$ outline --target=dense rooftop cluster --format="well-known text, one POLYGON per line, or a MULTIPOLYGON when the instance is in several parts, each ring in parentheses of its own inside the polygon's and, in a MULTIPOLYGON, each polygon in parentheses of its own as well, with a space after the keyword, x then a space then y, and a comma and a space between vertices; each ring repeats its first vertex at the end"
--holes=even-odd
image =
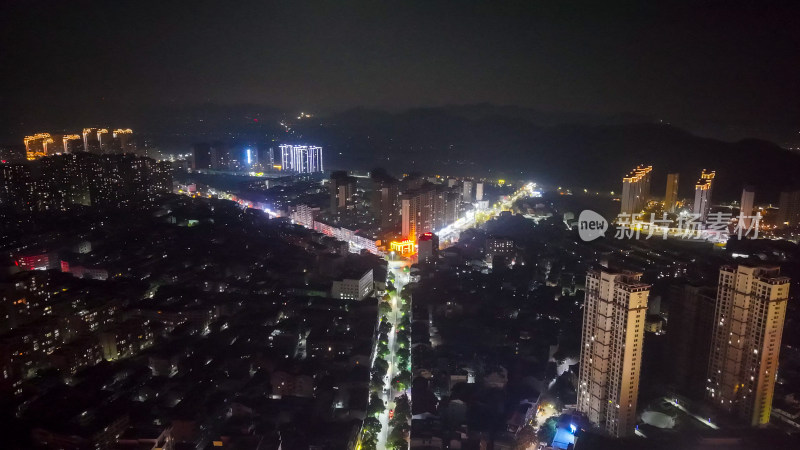
POLYGON ((66 233, 60 221, 47 222, 48 210, 13 223, 37 223, 22 237, 3 247, 3 274, 0 295, 7 318, 0 339, 3 388, 8 395, 2 413, 21 428, 15 439, 23 446, 47 446, 53 448, 149 448, 160 445, 182 448, 213 446, 215 442, 243 446, 282 441, 284 448, 321 447, 342 448, 356 438, 366 411, 378 312, 375 299, 347 300, 331 297, 334 281, 375 273, 369 293, 385 290, 386 271, 382 261, 373 256, 349 254, 334 240, 281 220, 269 220, 263 212, 243 209, 231 201, 163 196, 154 206, 102 214, 99 209, 60 211, 60 217, 74 226, 66 233), (317 433, 305 432, 312 425, 317 433))
MULTIPOLYGON (((677 427, 684 445, 699 445, 710 430, 669 404, 662 406, 664 394, 672 392, 689 405, 703 405, 703 397, 690 392, 687 373, 700 373, 704 384, 707 358, 696 368, 696 349, 708 344, 702 329, 688 347, 675 337, 686 333, 684 286, 704 286, 713 293, 720 266, 732 260, 733 252, 754 264, 766 261, 783 266, 782 274, 796 280, 800 255, 795 244, 770 240, 730 242, 727 250, 700 243, 673 239, 632 241, 607 239, 584 243, 561 219, 563 205, 558 197, 550 197, 537 207, 551 210, 552 216, 535 222, 518 215, 502 214, 479 229, 463 232, 457 245, 439 251, 438 257, 411 268, 413 282, 403 289, 411 302, 412 387, 411 392, 413 416, 410 437, 411 447, 434 441, 436 446, 471 448, 490 443, 501 448, 541 444, 557 447, 563 429, 570 437, 569 424, 577 425, 586 448, 603 448, 623 445, 632 448, 666 448, 675 441, 674 431, 663 431, 640 420, 639 427, 649 440, 611 441, 601 436, 581 414, 576 414, 576 397, 586 272, 595 267, 612 267, 641 273, 651 290, 645 330, 643 371, 639 391, 641 410, 677 415, 677 427)), ((800 321, 800 311, 790 300, 774 407, 791 422, 798 407, 795 390, 800 354, 795 350, 800 338, 792 326, 800 321)), ((737 419, 713 416, 733 445, 743 448, 765 435, 740 429, 737 419)), ((791 424, 775 425, 791 431, 791 424)), ((709 314, 713 321, 713 298, 709 314)), ((775 445, 787 445, 780 438, 775 445)), ((529 209, 520 203, 522 213, 529 209)))
POLYGON ((0 204, 5 209, 9 208, 20 211, 64 210, 79 205, 88 205, 110 207, 129 207, 139 203, 153 202, 159 195, 172 192, 172 168, 170 164, 131 154, 116 154, 98 155, 84 152, 43 157, 31 164, 0 164, 0 204))

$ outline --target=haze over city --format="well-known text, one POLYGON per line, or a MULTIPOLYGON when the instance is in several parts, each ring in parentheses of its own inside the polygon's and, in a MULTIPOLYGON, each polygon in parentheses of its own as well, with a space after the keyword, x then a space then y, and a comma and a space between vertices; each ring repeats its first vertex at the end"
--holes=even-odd
POLYGON ((705 136, 729 140, 754 137, 797 146, 800 90, 796 60, 800 38, 793 22, 798 13, 796 2, 734 2, 723 8, 714 2, 657 4, 642 2, 470 2, 405 2, 398 4, 355 2, 345 7, 325 1, 291 2, 246 1, 227 6, 213 1, 193 2, 191 7, 175 2, 72 2, 32 1, 4 5, 2 33, 7 44, 3 66, 16 68, 6 73, 3 93, 4 121, 50 121, 64 127, 72 116, 101 121, 99 114, 114 114, 130 120, 142 120, 131 107, 203 104, 257 104, 289 110, 309 110, 328 113, 360 106, 395 111, 406 108, 483 103, 528 107, 545 112, 570 112, 605 116, 631 113, 657 121, 668 122, 705 136))

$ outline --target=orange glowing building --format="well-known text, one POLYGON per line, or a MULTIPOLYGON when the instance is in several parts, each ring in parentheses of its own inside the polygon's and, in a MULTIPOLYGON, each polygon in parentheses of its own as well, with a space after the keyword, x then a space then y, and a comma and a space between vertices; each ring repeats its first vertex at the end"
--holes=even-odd
POLYGON ((415 253, 415 241, 411 239, 407 239, 402 241, 392 241, 390 244, 390 250, 397 252, 403 255, 411 255, 415 253))
POLYGON ((715 176, 715 171, 707 172, 704 168, 696 185, 695 190, 695 199, 693 207, 693 213, 699 215, 699 220, 704 222, 706 220, 711 204, 713 183, 715 176))
POLYGON ((49 133, 39 133, 32 136, 27 136, 24 138, 24 142, 26 149, 27 160, 35 160, 48 155, 48 150, 52 151, 52 147, 48 148, 54 141, 52 137, 49 133))
POLYGON ((64 153, 73 153, 82 150, 82 140, 80 135, 76 134, 72 134, 70 135, 64 135, 62 138, 64 153))

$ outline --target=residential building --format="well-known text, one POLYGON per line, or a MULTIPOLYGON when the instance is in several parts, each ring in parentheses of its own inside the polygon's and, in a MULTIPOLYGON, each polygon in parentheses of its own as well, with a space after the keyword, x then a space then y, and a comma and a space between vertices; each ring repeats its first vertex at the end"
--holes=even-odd
POLYGON ((635 426, 645 321, 650 286, 641 282, 642 273, 624 272, 593 271, 587 272, 578 392, 578 410, 586 414, 590 421, 611 436, 622 437, 633 435, 635 426))
POLYGON ((707 172, 704 168, 695 187, 695 196, 693 208, 693 214, 698 215, 698 220, 704 223, 707 218, 711 204, 713 183, 715 176, 715 171, 707 172))
POLYGON ((298 173, 309 173, 324 172, 323 166, 322 147, 317 146, 280 144, 281 162, 281 170, 298 173))
POLYGON ((664 203, 664 211, 674 213, 675 211, 678 200, 679 173, 671 173, 667 175, 667 182, 664 203))
POLYGON ((797 226, 800 222, 800 190, 788 191, 781 193, 779 202, 778 221, 778 227, 797 226))
POLYGON ((621 213, 628 214, 638 214, 645 206, 650 194, 650 182, 652 166, 642 166, 640 165, 623 178, 623 184, 621 200, 621 213))
POLYGON ((357 180, 343 171, 336 171, 331 174, 329 182, 330 200, 330 212, 334 215, 337 211, 346 209, 352 205, 353 197, 356 191, 356 184, 357 180))
POLYGON ((399 191, 399 184, 397 180, 387 175, 380 173, 376 173, 371 176, 373 185, 370 204, 371 211, 378 225, 383 232, 394 227, 398 223, 400 218, 399 191))
POLYGON ((740 215, 742 222, 741 226, 746 230, 748 230, 752 224, 752 218, 754 214, 754 198, 755 192, 753 187, 745 187, 743 190, 740 205, 740 215))
POLYGON ((27 160, 32 161, 48 155, 54 146, 54 140, 49 133, 39 133, 34 135, 25 137, 24 142, 26 150, 27 160))
POLYGON ((275 165, 274 155, 271 147, 264 144, 258 146, 256 151, 257 157, 257 161, 261 169, 265 171, 270 171, 276 168, 275 165))
POLYGON ((439 244, 439 240, 438 236, 430 232, 419 235, 418 246, 418 261, 426 261, 434 259, 438 256, 439 244))
POLYGON ((97 137, 100 148, 101 153, 110 153, 112 149, 112 137, 108 130, 104 128, 97 131, 97 137))
POLYGON ((473 182, 469 180, 464 180, 462 183, 462 202, 467 203, 472 203, 472 194, 473 182))
POLYGON ((119 153, 135 153, 136 148, 135 147, 133 139, 133 133, 131 129, 115 129, 112 133, 113 138, 114 142, 114 146, 119 153))
POLYGON ((223 142, 215 142, 211 144, 210 153, 210 169, 217 170, 223 171, 231 169, 231 155, 230 148, 223 142))
POLYGON ((778 361, 790 284, 790 278, 780 275, 779 267, 755 267, 740 265, 736 267, 725 266, 720 269, 710 360, 709 360, 706 395, 711 402, 727 412, 734 414, 753 427, 769 423, 775 382, 777 377, 778 361))
POLYGON ((82 132, 84 147, 85 151, 92 153, 99 154, 101 153, 101 149, 97 134, 98 130, 97 128, 84 128, 82 132))
POLYGON ((296 223, 305 227, 313 229, 314 227, 314 220, 315 216, 319 213, 320 209, 308 206, 304 204, 299 204, 291 214, 291 219, 296 223))
POLYGON ((436 232, 457 220, 461 197, 458 192, 450 189, 443 185, 426 184, 419 189, 405 193, 401 198, 401 232, 404 239, 413 239, 418 236, 430 232, 436 232))
POLYGON ((65 135, 62 137, 63 151, 65 153, 74 153, 79 151, 83 151, 83 146, 81 136, 77 134, 72 134, 70 135, 65 135))
POLYGON ((362 300, 371 294, 374 288, 373 274, 373 270, 370 269, 360 275, 353 274, 344 276, 338 280, 334 280, 331 289, 331 296, 335 298, 354 300, 362 300))

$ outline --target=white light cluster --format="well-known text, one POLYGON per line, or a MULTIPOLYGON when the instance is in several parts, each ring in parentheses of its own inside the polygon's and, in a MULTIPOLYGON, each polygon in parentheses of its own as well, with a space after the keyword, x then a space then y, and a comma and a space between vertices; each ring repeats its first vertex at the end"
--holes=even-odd
POLYGON ((280 144, 282 170, 300 173, 308 173, 323 172, 322 147, 316 146, 298 145, 280 144))

